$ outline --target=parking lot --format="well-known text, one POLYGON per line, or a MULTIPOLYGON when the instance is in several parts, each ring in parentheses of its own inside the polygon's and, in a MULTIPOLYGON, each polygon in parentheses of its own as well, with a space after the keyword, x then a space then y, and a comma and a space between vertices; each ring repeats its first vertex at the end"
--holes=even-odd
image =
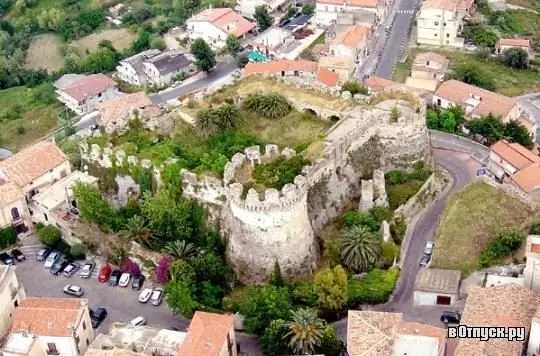
MULTIPOLYGON (((16 273, 19 280, 24 285, 27 295, 33 297, 62 297, 73 298, 63 294, 63 288, 69 284, 75 284, 81 286, 84 290, 84 298, 89 299, 89 305, 93 310, 103 306, 108 312, 108 317, 97 330, 105 334, 112 322, 128 322, 138 316, 145 317, 148 325, 163 328, 177 327, 180 331, 186 329, 188 322, 175 316, 167 307, 165 300, 159 308, 148 303, 142 304, 138 302, 139 291, 131 290, 131 283, 126 289, 118 286, 112 287, 105 283, 100 283, 97 278, 101 264, 100 260, 94 260, 96 267, 91 278, 87 279, 80 278, 77 271, 70 279, 62 275, 56 276, 44 267, 44 262, 36 261, 36 252, 42 249, 40 245, 22 246, 20 250, 26 255, 26 261, 18 263, 16 273)), ((153 282, 147 279, 143 287, 153 287, 153 282)), ((82 265, 85 261, 76 261, 82 265)))

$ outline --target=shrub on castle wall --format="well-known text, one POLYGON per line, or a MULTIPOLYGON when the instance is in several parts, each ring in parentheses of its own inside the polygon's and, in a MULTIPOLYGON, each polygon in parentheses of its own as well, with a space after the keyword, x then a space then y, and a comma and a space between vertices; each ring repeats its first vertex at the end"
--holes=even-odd
POLYGON ((418 192, 425 182, 432 175, 432 171, 424 162, 420 162, 415 164, 411 172, 401 171, 397 170, 391 171, 385 174, 385 178, 386 188, 390 207, 393 211, 405 203, 418 192))
POLYGON ((301 173, 303 167, 310 164, 309 160, 304 159, 302 155, 298 155, 288 158, 281 156, 269 163, 255 166, 252 175, 256 184, 259 184, 267 188, 281 189, 285 184, 294 182, 294 178, 301 173))

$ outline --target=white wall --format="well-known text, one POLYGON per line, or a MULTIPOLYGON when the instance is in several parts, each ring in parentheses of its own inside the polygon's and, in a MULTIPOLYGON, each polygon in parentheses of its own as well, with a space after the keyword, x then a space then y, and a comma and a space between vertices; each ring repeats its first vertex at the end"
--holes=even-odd
POLYGON ((221 48, 225 45, 225 41, 228 34, 212 24, 212 23, 204 21, 187 21, 186 25, 187 27, 187 32, 189 33, 189 37, 193 40, 197 38, 202 38, 211 46, 215 48, 221 48))
POLYGON ((128 83, 136 85, 142 85, 146 84, 146 75, 139 75, 135 70, 131 64, 126 62, 120 62, 118 66, 116 67, 117 71, 117 76, 122 80, 128 83))
POLYGON ((530 331, 529 340, 527 351, 527 355, 530 356, 536 356, 540 355, 540 322, 538 319, 534 318, 531 323, 531 327, 530 331))
POLYGON ((32 189, 38 190, 48 187, 57 181, 71 173, 71 167, 68 159, 61 164, 54 168, 50 171, 44 174, 25 186, 22 190, 24 194, 28 194, 32 189))
POLYGON ((421 10, 417 19, 417 42, 421 44, 442 46, 461 47, 464 41, 460 38, 458 40, 458 35, 462 29, 463 17, 459 14, 456 16, 453 11, 447 11, 440 9, 421 9, 421 10))
POLYGON ((237 356, 237 352, 236 339, 235 335, 234 326, 230 329, 229 333, 232 346, 232 353, 233 354, 229 355, 228 348, 228 343, 226 338, 225 341, 219 353, 219 356, 237 356))
POLYGON ((262 5, 266 5, 266 2, 263 0, 239 0, 238 3, 239 12, 242 16, 250 18, 254 18, 253 17, 255 11, 255 8, 262 5))
POLYGON ((488 166, 488 169, 499 178, 502 178, 504 172, 505 174, 512 175, 514 174, 519 170, 513 166, 503 159, 493 151, 490 151, 488 166))
POLYGON ((26 201, 22 195, 19 199, 9 204, 0 207, 0 228, 11 225, 13 221, 11 211, 12 208, 17 208, 20 218, 26 225, 28 228, 30 221, 30 215, 28 210, 26 201))
POLYGON ((336 22, 339 14, 345 11, 367 11, 372 12, 377 14, 377 18, 380 19, 386 13, 386 8, 382 6, 378 8, 371 8, 341 5, 337 5, 320 3, 316 3, 316 9, 315 23, 326 26, 330 25, 332 22, 336 22))
POLYGON ((455 296, 450 294, 437 293, 433 293, 420 291, 415 291, 414 294, 414 304, 417 305, 436 306, 437 304, 437 297, 440 296, 450 297, 451 299, 451 304, 452 306, 455 302, 455 296))
MULTIPOLYGON (((20 305, 21 301, 26 298, 24 287, 19 282, 13 269, 10 269, 5 276, 6 280, 2 282, 3 288, 0 292, 0 305, 2 306, 0 310, 0 338, 4 337, 7 333, 11 324, 12 316, 15 309, 15 304, 20 305), (12 291, 14 295, 12 296, 12 291)), ((0 271, 0 275, 3 274, 4 271, 0 271)))

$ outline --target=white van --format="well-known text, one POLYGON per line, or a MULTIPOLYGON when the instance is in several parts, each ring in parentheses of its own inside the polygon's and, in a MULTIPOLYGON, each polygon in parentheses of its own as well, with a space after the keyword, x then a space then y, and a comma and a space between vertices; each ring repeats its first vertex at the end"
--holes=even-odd
POLYGON ((139 326, 146 325, 146 321, 142 316, 138 316, 129 323, 134 326, 139 326))

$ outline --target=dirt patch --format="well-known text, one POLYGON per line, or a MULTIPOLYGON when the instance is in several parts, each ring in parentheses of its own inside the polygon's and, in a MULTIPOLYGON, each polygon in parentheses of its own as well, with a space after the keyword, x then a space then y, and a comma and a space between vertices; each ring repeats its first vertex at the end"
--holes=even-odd
POLYGON ((491 240, 496 232, 502 228, 519 227, 526 221, 533 216, 533 212, 526 204, 483 182, 478 181, 471 184, 455 194, 449 199, 436 234, 436 247, 434 253, 432 265, 440 268, 459 269, 466 275, 475 270, 478 258, 483 250, 491 240))
POLYGON ((73 42, 73 46, 77 49, 80 55, 84 56, 98 48, 100 41, 109 39, 116 50, 121 51, 129 47, 137 37, 137 35, 123 28, 120 29, 110 29, 102 31, 98 33, 93 33, 78 40, 73 42))
POLYGON ((43 34, 34 37, 31 42, 27 54, 25 67, 32 69, 45 69, 50 72, 58 71, 64 66, 64 60, 61 53, 61 47, 59 39, 54 34, 43 34))

